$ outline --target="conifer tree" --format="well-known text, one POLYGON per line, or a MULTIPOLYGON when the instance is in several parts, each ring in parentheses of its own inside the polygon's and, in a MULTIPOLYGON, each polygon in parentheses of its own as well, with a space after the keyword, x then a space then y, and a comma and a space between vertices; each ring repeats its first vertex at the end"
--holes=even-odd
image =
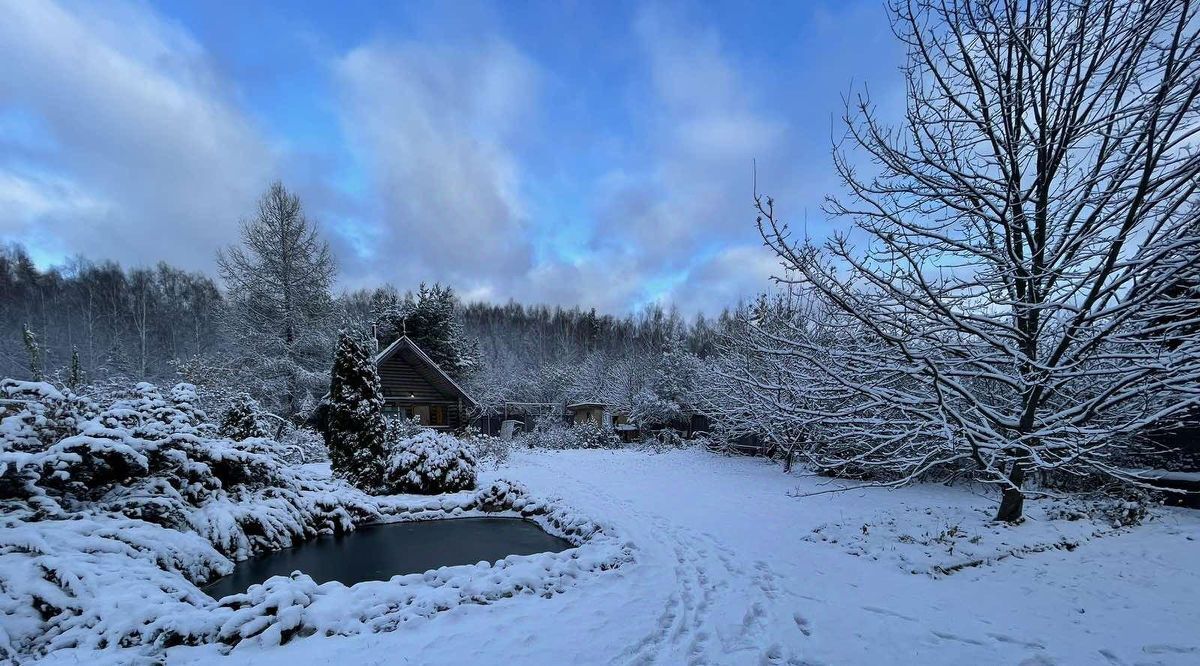
POLYGON ((68 386, 73 390, 77 388, 82 382, 82 371, 78 349, 73 346, 68 379, 68 386))
POLYGON ((29 359, 29 370, 34 381, 42 381, 43 377, 42 364, 42 352, 36 336, 26 324, 23 328, 23 339, 29 359))
POLYGON ((216 260, 230 297, 224 323, 238 356, 238 362, 255 381, 254 395, 286 419, 296 416, 309 391, 317 392, 324 383, 332 331, 329 326, 332 305, 331 288, 336 268, 329 246, 319 235, 317 224, 307 217, 299 198, 276 181, 260 199, 256 217, 243 222, 241 243, 220 252, 216 260))
POLYGON ((255 402, 248 394, 243 393, 238 395, 224 415, 220 427, 220 435, 238 442, 246 439, 267 437, 268 435, 259 424, 256 417, 255 402))
POLYGON ((344 331, 340 334, 332 371, 324 433, 333 472, 337 476, 368 492, 379 489, 383 481, 386 432, 386 421, 382 412, 384 401, 378 373, 366 345, 344 331))
POLYGON ((387 343, 401 335, 407 335, 443 370, 452 377, 459 379, 469 376, 480 364, 478 345, 474 340, 468 337, 456 313, 457 299, 452 288, 438 284, 431 286, 421 284, 415 296, 409 294, 404 301, 388 307, 382 317, 384 327, 380 332, 388 338, 387 343))

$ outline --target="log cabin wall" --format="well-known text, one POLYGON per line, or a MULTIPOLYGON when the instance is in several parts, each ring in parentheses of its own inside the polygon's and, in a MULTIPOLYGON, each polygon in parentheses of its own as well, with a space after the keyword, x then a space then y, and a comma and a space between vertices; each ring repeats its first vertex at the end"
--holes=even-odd
POLYGON ((440 428, 457 429, 466 425, 463 420, 463 410, 458 397, 440 391, 404 354, 396 353, 379 363, 378 370, 386 404, 385 413, 393 415, 404 409, 410 417, 423 408, 433 409, 436 405, 445 410, 445 425, 433 422, 426 422, 422 424, 440 428))

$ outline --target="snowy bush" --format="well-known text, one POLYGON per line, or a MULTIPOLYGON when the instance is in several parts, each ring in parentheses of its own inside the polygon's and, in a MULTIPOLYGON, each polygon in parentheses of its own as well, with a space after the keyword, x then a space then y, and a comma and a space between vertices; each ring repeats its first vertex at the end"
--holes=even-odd
POLYGON ((562 449, 603 448, 610 449, 622 447, 622 443, 612 430, 591 421, 575 424, 564 424, 556 420, 542 420, 530 431, 521 435, 518 442, 531 448, 562 449))
POLYGON ((664 428, 650 433, 643 439, 642 444, 651 449, 660 451, 684 448, 695 444, 695 442, 686 439, 676 430, 672 428, 664 428))
POLYGON ((1162 503, 1154 494, 1135 488, 1125 488, 1124 492, 1114 496, 1094 494, 1090 497, 1073 497, 1068 499, 1053 501, 1047 512, 1052 519, 1075 521, 1086 520, 1105 523, 1114 528, 1137 526, 1146 521, 1152 514, 1153 507, 1162 503))
POLYGON ((255 402, 248 394, 240 393, 231 402, 222 419, 220 426, 220 434, 224 437, 236 441, 240 441, 251 438, 264 438, 268 435, 258 422, 257 415, 258 410, 255 402))
POLYGON ((230 570, 230 559, 243 559, 258 552, 288 547, 319 534, 351 530, 357 522, 378 519, 378 507, 371 498, 282 463, 275 441, 256 437, 238 442, 216 436, 217 429, 193 403, 195 392, 183 383, 165 392, 144 383, 103 405, 49 385, 4 381, 0 385, 9 401, 0 421, 0 612, 11 619, 0 636, 0 653, 43 651, 63 646, 138 643, 157 631, 153 617, 179 608, 213 603, 195 587, 230 570), (135 600, 152 600, 161 607, 138 607, 135 600))
POLYGON ((623 444, 611 429, 590 421, 586 421, 571 427, 576 443, 576 448, 620 448, 623 444))
POLYGON ((282 454, 286 461, 293 464, 304 464, 329 461, 328 450, 321 434, 310 428, 300 427, 286 429, 279 442, 283 450, 282 454))
POLYGON ((64 392, 47 383, 0 379, 0 400, 7 401, 0 404, 0 446, 5 450, 28 451, 41 449, 76 431, 79 424, 96 416, 97 408, 93 403, 68 391, 64 392))
POLYGON ((387 418, 386 431, 386 440, 389 442, 396 442, 418 434, 427 428, 420 423, 419 418, 414 417, 410 418, 402 416, 391 416, 387 418))
POLYGON ((413 435, 391 443, 385 469, 385 485, 392 493, 410 493, 433 494, 473 489, 476 482, 476 460, 466 444, 451 435, 431 430, 423 430, 413 435))
POLYGON ((480 433, 477 429, 468 428, 461 438, 472 453, 478 463, 494 469, 498 469, 507 463, 511 452, 512 441, 493 436, 480 433))

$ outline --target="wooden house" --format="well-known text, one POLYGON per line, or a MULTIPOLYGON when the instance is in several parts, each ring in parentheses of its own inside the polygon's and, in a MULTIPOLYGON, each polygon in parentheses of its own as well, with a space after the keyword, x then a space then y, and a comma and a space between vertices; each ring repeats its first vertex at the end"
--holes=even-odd
POLYGON ((416 344, 406 336, 402 336, 377 354, 374 360, 380 377, 385 401, 384 415, 396 417, 418 418, 421 424, 436 429, 455 430, 465 427, 476 409, 476 402, 416 344))

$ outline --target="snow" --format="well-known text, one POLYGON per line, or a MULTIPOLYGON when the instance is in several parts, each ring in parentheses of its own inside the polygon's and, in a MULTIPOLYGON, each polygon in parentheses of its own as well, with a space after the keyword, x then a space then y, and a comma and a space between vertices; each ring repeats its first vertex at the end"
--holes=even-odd
MULTIPOLYGON (((171 647, 166 660, 173 664, 221 663, 290 666, 307 663, 536 664, 581 663, 833 664, 856 663, 1194 664, 1200 661, 1200 513, 1162 507, 1141 527, 1114 527, 1102 513, 1064 512, 1061 503, 1029 500, 1029 521, 1011 528, 989 523, 990 501, 970 488, 922 485, 894 490, 868 489, 808 496, 831 487, 829 480, 781 474, 778 466, 757 459, 724 457, 698 451, 515 451, 506 468, 481 473, 481 486, 493 496, 476 504, 502 503, 511 484, 490 487, 500 477, 520 480, 529 490, 521 507, 559 508, 555 520, 542 520, 552 531, 603 528, 589 555, 587 545, 554 555, 507 559, 508 565, 470 565, 352 586, 314 585, 308 577, 278 578, 248 594, 245 617, 228 603, 230 627, 254 636, 231 649, 220 644, 171 647), (289 631, 306 625, 320 632, 275 646, 289 631), (615 568, 586 566, 609 557, 632 557, 615 568), (507 598, 502 591, 514 580, 530 586, 507 598), (978 564, 941 572, 934 568, 977 560, 978 564), (481 594, 488 603, 458 603, 481 594)), ((380 508, 403 520, 470 512, 472 492, 445 496, 380 498, 380 508)), ((69 649, 50 654, 46 663, 126 663, 151 653, 139 649, 96 652, 69 649)))

